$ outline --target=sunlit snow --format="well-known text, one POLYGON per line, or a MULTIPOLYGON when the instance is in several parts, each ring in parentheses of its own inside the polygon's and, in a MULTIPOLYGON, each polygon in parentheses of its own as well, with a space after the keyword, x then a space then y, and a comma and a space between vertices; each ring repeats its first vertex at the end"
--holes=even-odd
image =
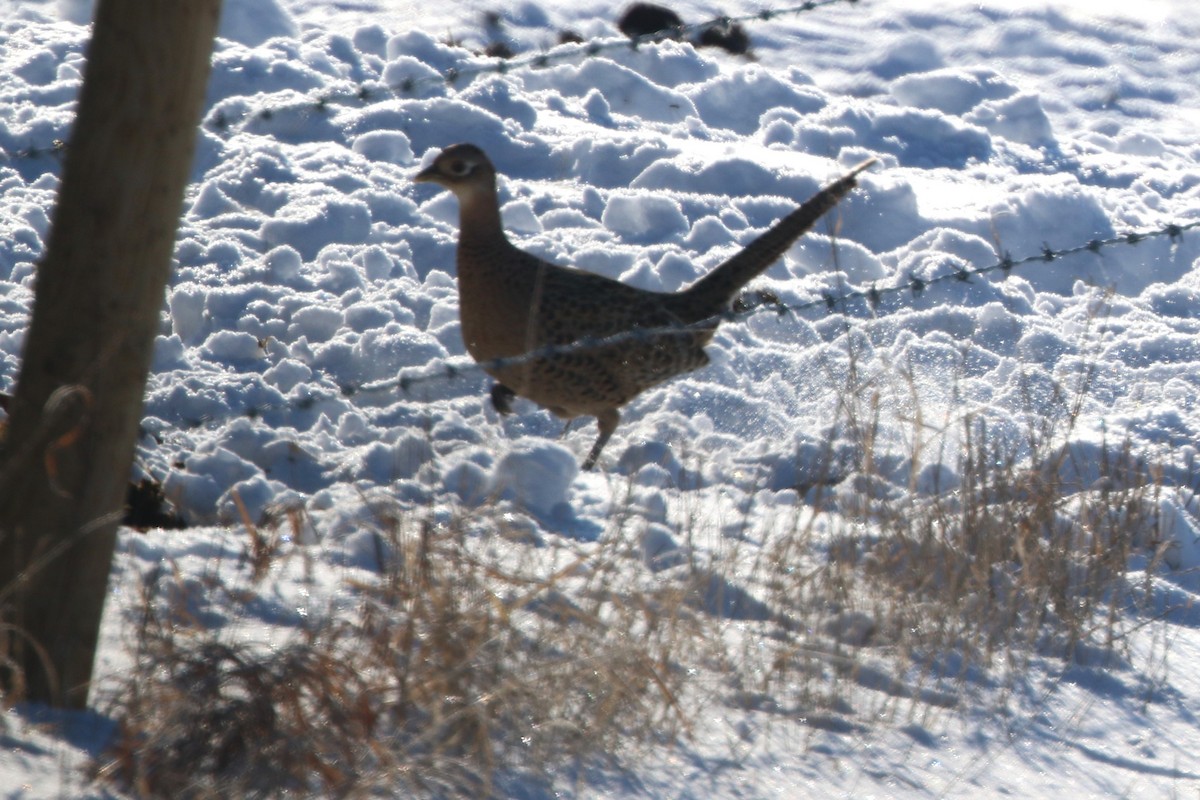
MULTIPOLYGON (((1019 440, 1030 419, 1063 416, 1065 399, 1048 388, 1091 380, 1068 446, 1082 487, 1101 458, 1125 446, 1162 467, 1164 489, 1158 503, 1173 608, 1147 672, 1057 664, 1039 710, 1003 726, 984 710, 838 731, 763 734, 753 714, 728 713, 690 745, 649 755, 634 781, 617 781, 579 796, 656 797, 1186 797, 1200 791, 1197 569, 1200 565, 1200 506, 1194 496, 1200 408, 1200 231, 1105 247, 955 281, 946 275, 1200 219, 1200 23, 1185 0, 1059 4, 864 0, 747 24, 754 60, 670 41, 444 83, 444 70, 493 63, 445 40, 483 46, 482 12, 500 9, 517 53, 552 48, 560 28, 601 39, 617 37, 614 5, 541 0, 494 4, 227 0, 150 381, 136 471, 161 481, 193 529, 123 533, 98 673, 102 685, 128 662, 122 616, 134 603, 138 576, 162 561, 195 576, 237 556, 242 521, 302 508, 309 526, 295 545, 312 555, 312 593, 336 594, 342 577, 374 568, 368 502, 383 497, 400 509, 501 508, 529 538, 601 546, 610 514, 631 508, 647 522, 640 540, 649 574, 686 562, 690 547, 718 551, 748 517, 766 529, 804 506, 823 443, 840 435, 840 403, 856 368, 878 395, 883 491, 927 496, 960 480, 953 467, 916 463, 910 439, 917 411, 930 437, 925 452, 956 447, 963 417, 985 420, 996 436, 1019 440), (655 291, 675 291, 718 264, 815 190, 867 156, 880 162, 838 208, 752 285, 803 311, 779 315, 767 310, 723 327, 709 350, 713 364, 648 392, 629 405, 596 473, 576 468, 595 435, 592 420, 571 429, 525 400, 503 419, 487 403, 488 379, 471 368, 460 337, 454 273, 456 201, 410 178, 440 148, 461 140, 481 145, 498 167, 506 228, 522 248, 655 291), (888 291, 875 307, 861 298, 830 314, 821 298, 874 287, 888 291), (712 541, 681 541, 680 531, 698 517, 712 541), (365 85, 374 95, 313 107, 324 94, 352 96, 365 85), (386 90, 411 78, 406 97, 386 90)), ((67 138, 85 63, 87 2, 0 0, 0 352, 0 389, 11 392, 61 170, 56 157, 15 154, 67 138)), ((13 798, 102 797, 77 770, 104 745, 103 712, 60 737, 20 710, 0 721, 0 795, 13 798)), ((763 2, 671 3, 689 21, 760 11, 763 2)), ((305 577, 292 567, 278 574, 280 596, 296 598, 305 577)), ((739 592, 734 564, 720 588, 739 592)), ((263 627, 298 624, 282 612, 263 627)))

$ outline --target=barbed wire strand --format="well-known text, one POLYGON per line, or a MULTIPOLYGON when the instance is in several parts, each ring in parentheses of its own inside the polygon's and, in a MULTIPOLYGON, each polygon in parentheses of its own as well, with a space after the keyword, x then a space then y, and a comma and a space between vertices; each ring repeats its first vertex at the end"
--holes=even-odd
MULTIPOLYGON (((381 102, 394 97, 411 97, 424 88, 441 85, 453 88, 464 85, 476 77, 488 74, 505 74, 530 69, 539 69, 620 50, 635 50, 644 45, 699 35, 709 30, 742 23, 771 21, 780 17, 797 15, 840 4, 855 5, 860 0, 809 0, 796 5, 738 16, 720 16, 698 23, 675 26, 660 31, 629 37, 614 37, 577 43, 565 43, 535 54, 505 59, 496 57, 480 62, 446 68, 433 75, 411 76, 395 82, 360 82, 347 90, 325 92, 315 97, 259 108, 246 114, 241 120, 266 120, 292 109, 325 114, 331 105, 381 102)), ((41 158, 47 156, 60 157, 68 145, 63 139, 56 139, 45 145, 33 145, 12 151, 0 147, 0 153, 8 160, 41 158)), ((236 123, 224 110, 216 109, 204 123, 208 129, 221 133, 232 131, 236 123)))
POLYGON ((953 281, 968 282, 971 278, 999 271, 1008 274, 1014 269, 1036 263, 1051 263, 1066 257, 1087 252, 1096 253, 1115 245, 1135 245, 1147 240, 1166 236, 1174 240, 1182 237, 1184 232, 1200 227, 1200 219, 1184 224, 1172 223, 1155 230, 1129 233, 1104 239, 1093 239, 1084 244, 1058 249, 1046 246, 1037 254, 1015 259, 1006 253, 994 264, 973 268, 965 266, 925 280, 911 275, 906 283, 880 288, 873 284, 870 288, 849 290, 838 295, 825 290, 818 299, 791 305, 771 300, 755 303, 744 309, 727 311, 688 325, 639 328, 605 337, 587 337, 568 344, 543 347, 515 357, 501 358, 449 367, 435 374, 408 376, 364 385, 360 391, 382 391, 395 388, 406 391, 423 382, 456 378, 465 371, 487 371, 518 367, 533 361, 565 356, 588 350, 617 346, 629 343, 711 329, 722 323, 740 323, 760 313, 771 312, 778 315, 798 314, 815 309, 824 309, 826 315, 832 315, 857 300, 864 300, 877 312, 883 297, 905 293, 916 296, 932 286, 953 281))
MULTIPOLYGON (((330 105, 360 102, 367 104, 394 96, 407 97, 414 95, 423 88, 443 85, 452 88, 463 85, 477 77, 489 74, 507 74, 528 69, 539 69, 620 50, 637 50, 640 46, 699 35, 707 31, 745 22, 771 21, 779 17, 802 14, 837 4, 856 5, 860 0, 810 0, 800 4, 778 9, 765 9, 755 13, 738 16, 720 16, 698 23, 672 26, 662 30, 629 37, 614 37, 578 43, 564 43, 534 55, 507 58, 493 57, 485 62, 447 68, 434 75, 409 77, 389 84, 358 84, 350 91, 325 93, 318 97, 296 103, 261 109, 249 115, 250 119, 269 119, 276 114, 295 109, 324 113, 330 105)), ((211 121, 211 126, 218 131, 228 130, 234 123, 219 112, 211 121)))
POLYGON ((508 369, 540 360, 554 359, 588 350, 618 346, 711 329, 723 323, 738 324, 766 311, 777 315, 800 314, 816 310, 827 316, 847 312, 854 302, 865 302, 873 314, 878 314, 884 297, 906 295, 915 298, 931 287, 952 282, 969 282, 971 278, 999 272, 1006 277, 1016 269, 1035 264, 1053 264, 1073 255, 1088 253, 1099 254, 1106 249, 1118 246, 1135 246, 1148 240, 1165 237, 1173 241, 1181 239, 1186 232, 1200 228, 1200 219, 1185 223, 1170 223, 1153 230, 1126 233, 1063 248, 1044 247, 1037 253, 1016 259, 1006 252, 994 263, 980 267, 960 266, 931 278, 922 278, 912 275, 900 283, 883 287, 873 285, 836 294, 827 290, 812 300, 796 304, 785 304, 771 298, 765 298, 688 325, 637 328, 609 336, 583 338, 570 343, 545 346, 517 356, 475 362, 468 356, 457 357, 437 367, 408 367, 395 378, 355 385, 333 379, 335 390, 322 394, 311 394, 299 399, 254 404, 227 414, 202 415, 183 418, 180 426, 185 429, 195 429, 237 418, 258 419, 269 412, 294 410, 303 411, 312 410, 322 403, 350 400, 356 396, 397 391, 408 396, 424 384, 486 374, 490 370, 508 369))

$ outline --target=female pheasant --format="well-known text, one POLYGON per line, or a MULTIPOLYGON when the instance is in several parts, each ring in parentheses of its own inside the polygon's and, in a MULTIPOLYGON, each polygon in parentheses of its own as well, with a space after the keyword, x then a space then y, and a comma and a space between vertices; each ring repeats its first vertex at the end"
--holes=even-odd
POLYGON ((460 211, 457 269, 462 334, 469 354, 500 383, 492 389, 492 401, 500 413, 508 413, 512 396, 527 397, 563 419, 592 415, 598 420, 599 436, 582 466, 591 469, 620 421, 619 409, 642 392, 677 375, 709 363, 703 348, 712 339, 721 317, 741 289, 782 255, 794 242, 856 185, 856 176, 875 161, 867 160, 800 206, 736 254, 683 291, 667 293, 644 290, 599 275, 549 262, 513 246, 502 227, 494 167, 482 150, 471 144, 457 144, 443 150, 414 180, 439 184, 457 195, 460 211), (596 341, 639 330, 648 331, 646 336, 619 337, 619 341, 548 354, 544 351, 584 340, 596 341))

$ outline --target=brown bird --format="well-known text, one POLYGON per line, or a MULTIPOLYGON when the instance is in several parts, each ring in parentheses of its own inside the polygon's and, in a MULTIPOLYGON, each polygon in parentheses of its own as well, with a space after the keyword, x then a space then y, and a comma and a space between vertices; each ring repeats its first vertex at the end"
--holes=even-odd
POLYGON ((712 338, 720 320, 740 290, 775 261, 824 214, 856 185, 856 176, 875 161, 867 160, 815 195, 737 253, 683 291, 671 293, 643 290, 599 275, 551 263, 513 246, 502 227, 494 167, 482 149, 468 143, 445 148, 414 180, 437 183, 455 193, 461 210, 457 262, 461 331, 469 354, 500 382, 490 392, 498 412, 509 413, 510 400, 518 395, 532 400, 563 419, 594 415, 600 434, 582 466, 591 469, 620 421, 619 409, 642 392, 673 377, 709 363, 703 348, 712 338), (642 328, 648 334, 551 354, 546 349, 635 332, 642 328))

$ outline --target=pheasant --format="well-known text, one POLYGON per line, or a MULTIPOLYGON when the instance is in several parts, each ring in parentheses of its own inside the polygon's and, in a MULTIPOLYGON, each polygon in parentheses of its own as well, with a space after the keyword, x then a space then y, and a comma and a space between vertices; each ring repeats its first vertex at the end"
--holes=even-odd
POLYGON ((800 206, 729 259, 679 293, 647 291, 595 274, 551 263, 513 246, 502 228, 494 166, 479 147, 463 143, 445 148, 414 180, 438 184, 456 194, 460 215, 457 270, 462 335, 468 352, 497 382, 490 395, 497 412, 509 414, 512 397, 524 396, 565 420, 588 415, 597 419, 599 435, 582 466, 591 470, 619 423, 621 408, 645 390, 709 362, 704 349, 738 292, 782 255, 794 242, 856 185, 856 176, 875 161, 865 161, 800 206), (562 348, 582 340, 594 342, 594 346, 562 348), (642 329, 647 335, 620 336, 642 329))

